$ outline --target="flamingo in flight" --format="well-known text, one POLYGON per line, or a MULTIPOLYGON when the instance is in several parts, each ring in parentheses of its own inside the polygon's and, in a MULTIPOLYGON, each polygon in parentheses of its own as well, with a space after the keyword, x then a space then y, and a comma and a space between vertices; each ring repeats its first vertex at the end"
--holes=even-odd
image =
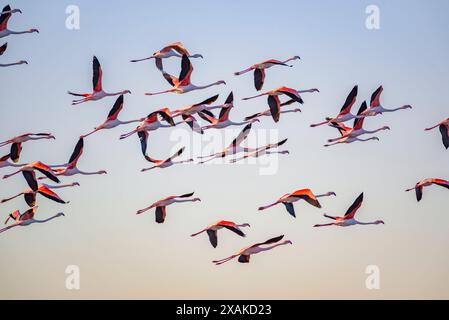
POLYGON ((314 195, 310 189, 300 189, 282 196, 276 201, 274 203, 264 206, 258 208, 259 211, 265 210, 272 207, 282 203, 285 207, 288 213, 292 216, 296 218, 295 210, 293 203, 299 200, 303 200, 315 207, 321 208, 321 205, 317 199, 321 197, 336 196, 335 192, 330 192, 323 194, 318 195, 314 195))
POLYGON ((32 172, 35 170, 37 170, 48 178, 57 183, 61 182, 60 181, 56 176, 56 172, 53 171, 50 167, 46 165, 41 162, 32 162, 30 163, 25 165, 15 172, 3 176, 3 179, 6 179, 15 175, 21 172, 32 172))
POLYGON ((198 232, 191 235, 191 237, 197 236, 198 235, 204 232, 207 232, 209 239, 210 242, 213 247, 216 248, 218 244, 218 239, 217 234, 219 229, 225 228, 233 232, 242 237, 246 236, 240 228, 243 227, 250 227, 249 223, 237 224, 236 223, 229 221, 222 220, 210 225, 204 229, 198 232))
POLYGON ((229 155, 232 155, 241 152, 246 152, 255 151, 258 149, 254 148, 242 147, 241 145, 243 141, 247 138, 251 130, 252 124, 249 122, 234 140, 223 150, 219 152, 205 156, 201 156, 198 158, 202 159, 209 158, 208 160, 202 161, 199 163, 202 164, 211 161, 218 158, 223 158, 229 155))
POLYGON ((119 92, 111 93, 105 92, 102 87, 102 75, 103 75, 101 66, 99 61, 95 55, 93 58, 93 93, 75 93, 68 90, 68 94, 78 97, 84 97, 77 100, 72 100, 72 105, 76 105, 90 101, 96 101, 104 98, 110 96, 114 96, 126 94, 131 94, 131 90, 124 90, 119 92))
POLYGON ((197 90, 203 89, 218 85, 225 84, 225 81, 221 80, 208 85, 200 86, 195 85, 191 83, 190 79, 193 69, 193 67, 189 59, 185 53, 182 57, 181 68, 180 74, 178 78, 167 73, 168 72, 163 71, 163 76, 173 88, 168 90, 163 91, 154 93, 145 93, 145 95, 155 95, 167 93, 173 93, 182 94, 197 90))
POLYGON ((164 160, 160 160, 154 159, 146 155, 145 154, 145 159, 150 162, 154 164, 154 166, 152 167, 141 169, 141 172, 143 172, 151 170, 157 168, 165 168, 170 167, 176 164, 180 164, 190 162, 194 161, 192 160, 194 159, 189 159, 181 161, 172 161, 176 158, 180 156, 184 152, 185 148, 185 147, 180 148, 175 154, 164 160))
POLYGON ((35 206, 35 207, 29 209, 22 214, 17 210, 10 214, 8 218, 5 222, 6 225, 10 219, 14 220, 13 224, 7 226, 1 229, 0 228, 0 233, 4 232, 15 227, 22 226, 28 226, 35 223, 45 223, 59 217, 64 216, 66 216, 62 212, 55 215, 46 219, 42 220, 35 219, 34 216, 38 207, 39 206, 35 206))
POLYGON ((237 76, 254 70, 254 84, 257 91, 261 90, 263 86, 265 78, 265 70, 276 65, 292 67, 294 66, 286 64, 290 61, 300 59, 300 56, 294 56, 283 61, 273 59, 267 60, 260 63, 257 63, 248 68, 238 72, 233 73, 237 76))
POLYGON ((363 193, 361 193, 351 206, 346 212, 343 217, 338 217, 330 216, 324 213, 324 217, 334 220, 335 222, 330 223, 326 224, 317 224, 313 227, 335 226, 339 226, 344 227, 355 225, 371 225, 384 224, 383 220, 378 220, 371 222, 361 222, 355 219, 354 216, 361 206, 363 201, 363 193))
POLYGON ((425 131, 429 131, 434 129, 438 126, 442 137, 442 141, 445 148, 448 149, 449 147, 449 118, 447 118, 445 119, 436 125, 429 128, 426 128, 425 131))
MULTIPOLYGON (((77 174, 86 175, 98 175, 104 174, 108 173, 104 170, 93 172, 88 172, 82 171, 78 169, 77 164, 83 152, 84 148, 84 138, 80 137, 69 160, 67 164, 51 166, 54 167, 59 167, 54 170, 56 176, 72 176, 77 174)), ((43 179, 42 177, 38 179, 43 179)))
POLYGON ((0 158, 0 168, 11 167, 22 167, 26 165, 27 164, 17 164, 9 162, 8 159, 10 159, 11 155, 9 154, 6 155, 0 158))
POLYGON ((29 188, 9 198, 4 199, 0 201, 0 203, 4 203, 23 195, 26 203, 31 207, 34 207, 36 202, 36 194, 38 193, 47 198, 56 202, 64 204, 69 203, 63 200, 54 192, 51 189, 79 186, 79 183, 76 182, 68 184, 59 185, 53 186, 55 185, 42 184, 38 185, 36 177, 34 172, 24 171, 22 173, 26 180, 29 186, 29 188))
POLYGON ((212 106, 210 105, 217 100, 219 96, 218 94, 203 101, 199 103, 192 105, 173 111, 173 117, 181 115, 193 115, 200 112, 206 113, 213 116, 214 115, 207 112, 215 109, 219 109, 233 107, 233 101, 234 99, 232 91, 228 96, 224 103, 225 104, 212 106))
POLYGON ((237 257, 238 257, 238 262, 243 263, 249 263, 251 255, 270 250, 276 247, 288 244, 292 244, 291 240, 285 240, 281 242, 284 236, 282 235, 277 237, 273 238, 261 243, 257 243, 251 246, 242 249, 237 253, 226 258, 212 261, 215 265, 219 265, 229 261, 237 257))
POLYGON ((383 91, 383 87, 381 86, 378 88, 372 93, 370 102, 370 106, 368 109, 364 111, 362 115, 369 116, 374 116, 388 112, 394 112, 399 110, 408 109, 412 109, 412 106, 408 105, 404 105, 400 107, 391 109, 387 109, 382 106, 380 102, 380 98, 381 94, 383 91))
POLYGON ((109 113, 107 118, 105 122, 94 128, 94 130, 89 133, 82 136, 84 138, 98 131, 105 129, 111 129, 121 125, 138 122, 140 122, 144 120, 144 118, 139 119, 135 120, 122 121, 118 119, 118 117, 123 108, 124 99, 124 95, 120 95, 117 99, 109 113))
POLYGON ((416 196, 418 202, 421 201, 423 192, 423 188, 426 187, 433 185, 433 184, 449 189, 449 181, 443 180, 444 179, 428 178, 430 179, 425 179, 418 182, 415 186, 415 187, 405 190, 407 192, 414 190, 415 190, 416 196))
POLYGON ((193 196, 194 192, 190 193, 177 196, 170 196, 163 199, 159 200, 148 207, 140 210, 138 210, 136 214, 141 214, 153 208, 156 208, 155 213, 155 221, 158 223, 164 223, 166 216, 166 207, 170 205, 175 203, 192 202, 201 201, 200 198, 196 198, 186 199, 193 196))
MULTIPOLYGON (((330 127, 331 126, 338 129, 341 135, 341 137, 327 140, 330 143, 325 145, 326 147, 342 143, 351 143, 357 141, 380 140, 376 137, 372 137, 367 139, 360 139, 356 137, 365 134, 372 134, 381 131, 386 130, 390 130, 389 126, 384 126, 375 130, 370 131, 363 129, 364 118, 354 118, 354 127, 350 128, 340 123, 334 122, 330 123, 330 127)), ((357 114, 357 115, 361 115, 367 109, 367 105, 365 100, 361 106, 357 114)))
POLYGON ((181 42, 176 42, 166 46, 160 50, 153 53, 153 55, 147 58, 131 60, 131 62, 138 62, 153 59, 155 59, 155 64, 158 69, 163 72, 163 64, 162 59, 166 59, 172 57, 181 57, 185 55, 190 58, 203 58, 202 54, 196 54, 190 55, 188 51, 181 42))
POLYGON ((142 153, 146 157, 146 153, 148 141, 149 131, 153 131, 159 129, 159 128, 175 126, 170 110, 165 108, 150 113, 146 118, 142 120, 140 124, 135 129, 130 132, 121 135, 120 138, 121 140, 127 138, 136 133, 137 133, 140 140, 142 153), (158 119, 158 115, 167 122, 170 124, 168 125, 162 124, 158 119))
MULTIPOLYGON (((269 116, 271 117, 271 110, 269 109, 266 110, 246 117, 245 116, 245 120, 249 120, 262 117, 269 116)), ((301 109, 297 108, 289 110, 284 110, 280 111, 280 114, 302 112, 301 109)))
POLYGON ((270 144, 250 150, 243 156, 239 158, 235 158, 230 160, 230 163, 234 163, 248 158, 258 158, 264 155, 275 154, 289 154, 289 150, 275 151, 270 150, 278 147, 283 145, 288 139, 284 139, 276 143, 270 144))
POLYGON ((320 123, 314 124, 309 125, 312 127, 316 127, 319 126, 333 122, 337 123, 341 123, 357 118, 362 118, 365 116, 355 115, 351 114, 351 109, 354 104, 355 104, 357 96, 358 91, 358 87, 357 85, 353 87, 353 88, 347 97, 343 106, 340 111, 340 112, 335 118, 328 117, 325 119, 327 120, 320 123))
MULTIPOLYGON (((28 62, 24 60, 20 60, 20 61, 12 63, 4 64, 0 64, 0 67, 7 67, 11 66, 24 64, 28 64, 28 62)), ((7 47, 7 42, 0 47, 0 57, 6 51, 7 47)))
POLYGON ((235 122, 229 119, 229 115, 231 111, 234 106, 230 105, 232 106, 224 107, 221 109, 218 117, 216 117, 211 113, 207 111, 203 111, 198 113, 199 116, 211 124, 206 126, 202 127, 202 130, 205 130, 213 128, 218 129, 222 129, 231 126, 238 126, 256 122, 260 122, 260 120, 256 118, 255 119, 245 120, 241 122, 235 122))
POLYGON ((40 32, 36 29, 31 29, 23 31, 15 31, 9 30, 7 25, 9 20, 13 13, 20 13, 22 12, 18 9, 13 9, 8 5, 4 7, 0 16, 0 38, 2 38, 10 35, 14 35, 30 33, 38 33, 40 32))
POLYGON ((11 144, 10 152, 9 156, 13 162, 13 163, 17 163, 20 157, 20 156, 22 149, 22 144, 25 142, 32 140, 51 139, 55 139, 55 138, 52 134, 46 133, 39 133, 35 134, 31 133, 27 133, 22 135, 21 135, 0 143, 0 147, 3 146, 7 146, 5 145, 11 144))
MULTIPOLYGON (((303 104, 304 102, 300 95, 301 93, 312 92, 319 92, 319 90, 315 88, 306 90, 296 90, 291 88, 285 87, 281 87, 276 89, 259 94, 254 96, 244 98, 241 100, 248 100, 263 96, 268 95, 268 103, 272 117, 275 122, 279 121, 280 114, 280 110, 282 105, 279 98, 280 95, 285 95, 295 102, 303 104)), ((289 101, 285 104, 290 104, 293 102, 289 101)))

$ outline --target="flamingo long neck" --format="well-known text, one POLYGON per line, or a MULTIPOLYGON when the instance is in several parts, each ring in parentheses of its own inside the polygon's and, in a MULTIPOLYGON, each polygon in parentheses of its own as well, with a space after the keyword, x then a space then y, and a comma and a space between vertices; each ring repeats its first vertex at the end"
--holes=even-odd
POLYGON ((312 89, 300 90, 296 91, 299 93, 312 93, 317 91, 317 89, 313 88, 312 89))
POLYGON ((317 198, 330 196, 332 194, 330 193, 325 193, 327 194, 322 194, 314 196, 317 198))
POLYGON ((16 31, 8 30, 9 32, 9 34, 13 35, 24 34, 28 33, 32 33, 34 31, 29 30, 21 31, 16 31))
POLYGON ((363 222, 357 221, 356 220, 357 224, 362 225, 374 225, 378 223, 374 221, 375 222, 363 222))
POLYGON ((15 63, 1 64, 0 63, 0 67, 7 67, 16 65, 20 65, 22 63, 18 62, 13 62, 15 63))
POLYGON ((78 173, 84 175, 96 175, 104 173, 102 171, 90 172, 86 172, 78 170, 78 173))
POLYGON ((378 129, 370 131, 366 131, 365 133, 370 133, 368 134, 376 133, 380 131, 385 130, 385 128, 378 128, 378 129))
POLYGON ((393 112, 395 111, 409 108, 409 106, 407 105, 405 105, 400 107, 388 109, 386 108, 381 108, 383 109, 382 112, 393 112))
POLYGON ((50 189, 57 189, 69 187, 73 187, 74 185, 70 183, 70 184, 53 185, 42 184, 46 187, 50 189))
POLYGON ((358 141, 364 142, 372 140, 376 140, 376 138, 374 137, 370 137, 372 138, 367 138, 365 139, 361 138, 357 138, 358 141))
POLYGON ((212 83, 207 85, 201 86, 196 86, 195 85, 196 89, 204 89, 214 86, 219 85, 219 83, 217 82, 212 83))
POLYGON ((38 220, 34 219, 34 222, 37 223, 45 223, 54 219, 60 216, 58 215, 60 214, 57 214, 53 216, 43 220, 38 220))
POLYGON ((281 62, 283 63, 286 63, 293 60, 297 59, 297 57, 291 57, 285 60, 281 62))
POLYGON ((194 199, 175 199, 174 202, 177 203, 189 202, 193 202, 197 200, 194 199))
POLYGON ((121 95, 126 93, 126 91, 120 91, 122 92, 107 93, 105 91, 105 95, 108 96, 114 96, 121 95))
POLYGON ((24 194, 24 192, 20 192, 22 193, 19 193, 16 195, 9 198, 4 198, 6 199, 1 200, 1 203, 9 201, 18 197, 24 194))
POLYGON ((265 206, 260 207, 259 210, 264 210, 272 207, 280 203, 281 202, 277 201, 273 203, 265 206))
POLYGON ((119 123, 121 124, 127 124, 132 123, 139 122, 142 120, 140 119, 136 119, 134 120, 120 121, 119 119, 119 123))
POLYGON ((260 251, 267 251, 279 246, 287 244, 287 242, 279 242, 281 243, 277 243, 266 247, 261 248, 263 247, 259 247, 260 251))

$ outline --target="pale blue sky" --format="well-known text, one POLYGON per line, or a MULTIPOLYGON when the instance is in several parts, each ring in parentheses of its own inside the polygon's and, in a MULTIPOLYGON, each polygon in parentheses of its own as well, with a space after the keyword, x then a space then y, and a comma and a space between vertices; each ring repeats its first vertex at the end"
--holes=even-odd
MULTIPOLYGON (((74 178, 82 187, 59 192, 71 204, 62 206, 41 198, 39 214, 45 217, 64 210, 66 217, 47 224, 16 230, 0 235, 1 298, 411 298, 449 298, 449 242, 448 191, 434 187, 425 190, 423 202, 417 204, 414 195, 403 191, 427 176, 449 179, 448 156, 438 132, 425 133, 423 129, 449 116, 446 95, 449 83, 447 1, 238 1, 172 1, 164 5, 155 1, 11 1, 12 7, 22 8, 23 14, 11 17, 9 25, 14 31, 36 27, 41 33, 0 39, 10 45, 0 61, 26 59, 30 65, 0 69, 1 105, 1 140, 29 131, 51 131, 58 139, 24 144, 23 161, 63 162, 68 159, 78 137, 103 121, 114 101, 113 97, 72 108, 67 90, 90 91, 92 55, 96 55, 102 64, 104 88, 112 92, 130 88, 132 95, 126 95, 122 119, 141 117, 160 107, 178 108, 220 93, 220 103, 232 89, 237 103, 230 116, 236 120, 267 108, 265 99, 240 102, 241 97, 255 94, 251 74, 235 77, 232 73, 264 59, 302 56, 293 69, 277 68, 268 69, 264 90, 284 86, 299 88, 319 87, 321 93, 304 97, 303 113, 284 116, 276 126, 268 117, 253 128, 277 128, 281 137, 288 137, 289 156, 280 157, 278 175, 261 176, 256 165, 179 166, 160 171, 139 173, 148 163, 142 158, 136 137, 120 142, 117 137, 130 128, 124 127, 98 133, 88 139, 79 167, 86 170, 107 169, 108 176, 74 178), (382 141, 323 148, 324 141, 336 135, 333 128, 309 128, 310 124, 337 112, 353 85, 359 84, 359 104, 380 85, 384 85, 383 102, 388 108, 410 103, 415 108, 364 121, 370 130, 387 124, 393 130, 377 134, 382 141), (195 60, 192 82, 202 84, 224 79, 228 85, 182 95, 143 96, 143 92, 163 90, 168 86, 152 63, 130 64, 129 59, 145 57, 173 41, 182 41, 192 53, 203 53, 204 60, 195 60), (296 221, 281 206, 259 213, 256 209, 290 191, 308 187, 318 193, 336 191, 337 198, 323 199, 322 211, 298 202, 296 221), (282 233, 295 244, 255 257, 249 265, 229 263, 217 268, 209 261, 225 257, 242 247, 282 233), (325 221, 321 213, 342 214, 362 190, 366 199, 358 215, 361 221, 384 219, 385 226, 313 229, 313 224, 325 221), (205 236, 191 239, 188 235, 219 219, 252 223, 245 240, 223 232, 218 249, 211 249, 205 236), (166 224, 157 226, 152 213, 136 217, 135 211, 167 195, 195 191, 203 202, 169 206, 166 224), (381 291, 366 291, 364 269, 371 263, 381 267, 381 291), (65 267, 72 264, 81 266, 81 291, 65 290, 65 267), (65 29, 65 7, 71 3, 80 6, 81 30, 72 31, 65 29), (380 6, 380 30, 372 31, 365 28, 365 7, 371 3, 380 6)), ((162 159, 171 149, 170 130, 151 133, 149 154, 162 159)), ((16 193, 26 187, 20 176, 0 183, 0 198, 16 193)), ((19 199, 0 206, 3 218, 14 209, 26 209, 25 203, 19 199)), ((179 61, 171 59, 166 68, 174 71, 179 61)))

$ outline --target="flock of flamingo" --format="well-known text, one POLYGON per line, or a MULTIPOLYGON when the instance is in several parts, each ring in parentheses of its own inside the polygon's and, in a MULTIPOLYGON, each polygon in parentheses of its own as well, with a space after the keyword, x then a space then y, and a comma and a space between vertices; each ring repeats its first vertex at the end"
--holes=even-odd
MULTIPOLYGON (((242 99, 247 100, 267 96, 268 109, 247 117, 238 123, 229 119, 230 113, 234 107, 234 97, 232 91, 223 103, 214 105, 220 95, 215 95, 199 103, 192 104, 176 110, 160 109, 152 112, 145 117, 124 121, 117 119, 124 106, 124 95, 132 93, 129 89, 111 93, 104 90, 102 84, 103 72, 98 58, 93 56, 93 88, 91 93, 83 93, 67 92, 78 99, 72 101, 73 105, 99 100, 112 96, 118 96, 105 121, 89 132, 80 137, 68 162, 60 165, 47 165, 39 161, 19 164, 23 144, 30 141, 56 138, 50 133, 25 133, 0 143, 0 147, 9 147, 11 152, 0 158, 0 168, 17 168, 14 172, 4 175, 3 180, 21 173, 29 187, 15 195, 0 201, 3 203, 22 196, 29 208, 22 213, 18 210, 11 213, 5 221, 6 227, 0 230, 0 234, 17 226, 28 226, 35 223, 43 223, 65 215, 61 212, 47 219, 41 220, 35 218, 38 206, 36 204, 37 194, 61 204, 67 203, 53 189, 80 186, 77 182, 60 184, 60 178, 77 175, 95 175, 106 174, 105 170, 90 172, 80 170, 77 165, 78 161, 83 153, 84 144, 87 137, 99 131, 138 122, 137 128, 121 135, 119 139, 125 139, 135 134, 139 137, 142 155, 152 166, 141 170, 163 169, 180 164, 194 161, 194 159, 175 160, 183 154, 184 146, 168 158, 160 160, 150 157, 147 152, 149 133, 157 129, 187 124, 194 133, 201 134, 210 129, 222 129, 231 126, 244 126, 239 135, 224 149, 212 154, 198 156, 199 164, 225 157, 242 154, 240 158, 235 157, 229 161, 233 163, 251 157, 255 158, 276 153, 281 154, 288 154, 288 150, 278 150, 286 143, 287 138, 275 143, 250 148, 242 145, 250 133, 253 124, 260 121, 260 117, 271 117, 274 122, 279 122, 281 114, 301 112, 299 108, 285 110, 285 106, 293 104, 303 104, 302 94, 320 92, 315 88, 304 90, 282 87, 242 99), (51 179, 56 185, 40 183, 44 179, 51 179), (201 126, 198 117, 208 124, 201 126), (288 98, 283 102, 279 99, 284 96, 288 98), (218 117, 212 112, 219 109, 218 117)), ((311 126, 315 127, 327 125, 337 129, 340 136, 328 140, 326 146, 373 140, 380 140, 373 133, 391 129, 386 126, 373 130, 366 130, 363 126, 366 118, 404 109, 411 109, 410 104, 395 108, 384 108, 380 101, 383 86, 375 90, 371 97, 369 107, 366 101, 362 102, 356 115, 351 110, 357 99, 358 87, 354 86, 347 97, 339 113, 311 126), (353 127, 343 124, 353 120, 353 127)), ((190 54, 180 41, 165 47, 146 58, 133 60, 131 62, 154 60, 157 68, 171 88, 155 93, 146 93, 148 96, 167 93, 184 94, 193 91, 226 84, 222 79, 207 85, 194 85, 191 81, 193 70, 191 59, 204 58, 201 54, 190 54), (164 71, 163 61, 172 57, 181 59, 181 68, 178 78, 164 71)), ((294 203, 302 199, 313 207, 322 208, 318 198, 337 195, 333 192, 315 195, 310 189, 300 189, 284 195, 271 204, 259 207, 260 212, 282 203, 291 216, 296 217, 294 203)), ((248 264, 251 255, 272 249, 278 246, 293 243, 282 235, 247 247, 226 258, 213 261, 217 266, 238 257, 239 262, 248 264)), ((355 215, 362 204, 364 196, 362 192, 342 216, 323 215, 332 222, 321 224, 317 224, 313 227, 336 226, 344 227, 355 225, 384 224, 382 220, 363 222, 356 219, 355 215)), ((270 59, 253 65, 234 74, 238 76, 253 71, 255 90, 260 91, 263 87, 267 69, 275 66, 294 67, 289 63, 301 59, 298 55, 285 60, 270 59)), ((140 214, 155 208, 155 222, 165 223, 167 206, 177 203, 202 201, 191 193, 166 197, 136 212, 140 214)), ((216 249, 218 242, 217 231, 226 228, 241 237, 246 237, 241 228, 250 227, 248 223, 239 223, 223 220, 212 224, 191 235, 196 236, 206 232, 212 246, 216 249)), ((15 13, 23 13, 18 9, 12 9, 9 5, 4 7, 0 17, 0 38, 12 35, 39 32, 36 28, 19 32, 8 29, 8 21, 15 13)), ((418 202, 422 199, 423 188, 434 184, 449 189, 449 182, 441 179, 424 179, 406 191, 415 191, 418 202)), ((445 149, 449 149, 449 117, 434 126, 424 130, 428 131, 439 127, 445 149)), ((14 63, 0 64, 0 68, 28 63, 25 61, 19 61, 14 63)), ((7 50, 7 42, 0 47, 0 56, 7 50)))

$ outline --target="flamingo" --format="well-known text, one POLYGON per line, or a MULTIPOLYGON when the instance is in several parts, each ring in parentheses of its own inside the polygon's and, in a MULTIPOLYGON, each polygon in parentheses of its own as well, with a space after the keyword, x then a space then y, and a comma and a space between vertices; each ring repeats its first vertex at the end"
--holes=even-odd
POLYGON ((121 135, 120 138, 121 140, 127 138, 136 133, 137 133, 140 140, 141 145, 141 149, 144 156, 146 156, 147 144, 149 133, 149 131, 153 131, 159 129, 159 128, 175 126, 170 110, 165 108, 152 112, 144 119, 142 121, 135 129, 130 132, 121 135), (158 119, 158 115, 163 119, 169 123, 169 125, 162 124, 158 119))
POLYGON ((239 158, 235 158, 230 160, 230 163, 234 163, 248 158, 258 158, 264 155, 275 154, 289 154, 289 150, 276 151, 272 151, 270 150, 278 147, 284 144, 287 140, 288 139, 283 140, 273 144, 269 144, 262 147, 257 148, 254 150, 247 153, 243 156, 239 158))
POLYGON ((414 190, 415 190, 416 196, 418 202, 421 201, 423 192, 423 188, 426 187, 430 186, 433 184, 449 189, 449 181, 447 181, 442 179, 432 178, 428 178, 430 179, 425 179, 420 181, 416 183, 415 187, 405 190, 407 192, 414 190))
POLYGON ((23 195, 26 202, 30 207, 34 207, 36 200, 36 194, 38 193, 49 199, 62 204, 70 203, 63 200, 55 193, 51 189, 79 186, 79 183, 75 182, 68 184, 59 185, 53 186, 55 185, 42 184, 38 185, 36 177, 34 172, 24 171, 22 173, 26 180, 29 186, 29 188, 9 198, 4 199, 0 201, 0 203, 4 203, 23 195))
POLYGON ((107 118, 105 122, 94 128, 94 130, 89 133, 82 136, 84 138, 98 131, 105 129, 111 129, 121 125, 143 121, 146 118, 142 118, 135 120, 122 121, 118 119, 118 115, 119 115, 123 108, 124 96, 120 95, 117 99, 109 113, 107 118))
POLYGON ((156 95, 166 93, 173 93, 182 94, 197 90, 203 89, 222 84, 226 84, 226 82, 222 80, 212 83, 208 85, 201 86, 197 86, 191 83, 190 79, 193 69, 193 67, 189 59, 185 53, 182 57, 181 67, 181 71, 179 77, 177 78, 163 71, 163 76, 169 83, 173 88, 171 89, 155 93, 145 93, 145 95, 156 95))
POLYGON ((251 255, 270 250, 276 247, 288 244, 292 244, 291 240, 286 240, 279 242, 283 239, 284 235, 282 235, 277 237, 273 238, 261 243, 257 243, 251 246, 242 249, 237 253, 226 258, 212 261, 215 265, 219 265, 229 261, 237 257, 238 257, 238 262, 243 263, 249 263, 251 255))
POLYGON ((102 69, 99 61, 95 55, 93 58, 93 93, 75 93, 68 90, 68 94, 79 97, 84 97, 77 100, 72 100, 72 105, 75 105, 90 101, 96 101, 104 98, 110 96, 114 96, 126 94, 131 94, 131 90, 124 90, 119 92, 111 93, 105 92, 102 87, 102 69))
POLYGON ((205 156, 200 156, 199 159, 210 158, 207 160, 199 162, 202 164, 211 161, 218 158, 223 158, 229 155, 232 155, 241 152, 246 152, 255 151, 258 149, 254 148, 242 147, 241 144, 247 137, 251 130, 252 124, 249 122, 234 140, 223 150, 217 153, 212 154, 205 156))
POLYGON ((17 164, 9 162, 8 159, 10 159, 10 154, 8 154, 0 158, 0 168, 11 167, 22 167, 26 165, 27 164, 17 164))
MULTIPOLYGON (((325 147, 341 143, 350 143, 355 141, 359 141, 378 140, 378 138, 374 139, 353 139, 361 135, 366 134, 372 134, 381 131, 386 130, 390 130, 390 127, 386 126, 371 131, 363 129, 364 118, 355 118, 354 123, 354 127, 350 128, 342 124, 336 122, 332 122, 330 125, 338 129, 341 135, 341 137, 327 140, 331 144, 326 144, 325 147)), ((367 109, 367 105, 365 100, 359 109, 357 115, 361 115, 367 109)))
POLYGON ((19 136, 17 136, 2 142, 0 142, 0 147, 7 146, 5 145, 16 143, 22 143, 33 140, 50 139, 55 139, 55 135, 54 137, 51 133, 26 133, 19 136))
MULTIPOLYGON (((86 175, 96 175, 107 174, 106 170, 102 170, 94 172, 88 172, 82 171, 78 169, 77 164, 83 152, 84 148, 84 138, 80 137, 69 160, 67 164, 51 166, 54 167, 59 167, 54 170, 56 176, 72 176, 77 174, 86 175)), ((43 179, 42 177, 38 179, 43 179)))
POLYGON ((173 111, 173 117, 181 115, 193 115, 200 112, 206 113, 210 115, 212 114, 207 112, 216 109, 220 109, 224 108, 233 107, 233 102, 234 98, 233 93, 232 91, 228 96, 226 100, 223 105, 209 106, 218 99, 219 95, 218 94, 203 101, 199 103, 192 105, 173 111))
POLYGON ((346 143, 347 144, 352 143, 357 141, 364 142, 368 141, 373 140, 379 141, 380 139, 377 137, 372 137, 364 139, 349 135, 352 132, 353 128, 348 127, 341 123, 332 122, 330 125, 333 127, 338 129, 342 137, 341 137, 336 141, 332 143, 325 144, 324 146, 327 147, 338 144, 346 143))
POLYGON ((354 119, 359 118, 363 118, 364 116, 357 115, 359 116, 357 116, 350 113, 351 109, 354 104, 355 104, 357 96, 358 91, 358 87, 357 85, 353 87, 353 88, 347 97, 345 102, 340 112, 335 118, 328 117, 325 119, 327 120, 320 123, 314 124, 309 125, 312 127, 316 127, 319 126, 333 122, 337 123, 341 123, 354 119))
POLYGON ((449 148, 449 118, 447 118, 440 122, 436 125, 429 128, 426 128, 425 131, 429 131, 434 129, 438 126, 441 134, 444 147, 447 149, 449 148))
POLYGON ((412 106, 408 105, 404 105, 400 107, 391 109, 387 109, 382 106, 380 102, 380 97, 383 90, 382 86, 378 87, 373 93, 371 97, 370 103, 370 107, 362 113, 364 114, 362 115, 369 116, 374 116, 388 112, 394 112, 399 110, 408 109, 412 109, 412 106))
POLYGON ((0 16, 0 38, 2 38, 10 35, 14 35, 30 33, 38 33, 40 32, 36 29, 31 29, 24 31, 13 31, 8 29, 7 25, 9 20, 13 13, 17 13, 16 12, 20 13, 22 12, 18 9, 13 9, 8 5, 4 7, 0 16))
POLYGON ((160 160, 154 159, 146 155, 145 158, 148 161, 154 164, 154 166, 152 167, 141 169, 141 172, 143 172, 151 170, 157 168, 166 168, 176 164, 180 164, 193 161, 193 159, 191 159, 180 161, 173 161, 174 159, 178 157, 184 152, 185 148, 186 147, 183 147, 180 149, 173 155, 167 159, 163 160, 160 160))
POLYGON ((185 194, 177 196, 170 196, 163 199, 159 200, 148 207, 137 211, 137 215, 141 214, 153 208, 156 208, 155 213, 155 221, 158 223, 164 223, 166 216, 166 207, 170 205, 175 203, 192 202, 201 201, 200 198, 185 199, 194 196, 194 192, 191 193, 185 194))
POLYGON ((256 122, 260 122, 260 120, 256 118, 255 119, 245 120, 241 122, 235 122, 229 119, 229 115, 234 105, 222 108, 220 112, 218 117, 216 117, 212 114, 206 111, 200 112, 198 113, 200 117, 209 122, 211 124, 206 126, 202 127, 202 130, 212 129, 210 128, 220 129, 225 128, 231 126, 238 126, 256 122))
POLYGON ((160 50, 153 53, 153 55, 147 58, 131 60, 130 62, 138 62, 153 59, 155 59, 155 64, 158 69, 163 72, 163 68, 162 59, 173 57, 182 57, 183 54, 190 58, 203 58, 202 54, 196 54, 190 55, 188 51, 181 42, 176 42, 166 46, 160 50))
POLYGON ((300 189, 282 196, 276 201, 274 203, 264 206, 258 208, 259 211, 265 210, 281 203, 286 207, 286 209, 290 215, 296 218, 295 210, 293 203, 299 200, 304 200, 311 205, 318 208, 321 208, 321 205, 317 199, 321 197, 336 196, 336 192, 330 192, 323 194, 318 195, 314 195, 310 189, 300 189))
POLYGON ((22 214, 17 210, 10 214, 8 218, 5 222, 6 225, 10 218, 14 220, 13 224, 7 226, 7 227, 0 229, 0 233, 1 233, 18 226, 28 226, 35 223, 45 223, 59 217, 64 216, 66 216, 62 212, 43 220, 38 220, 34 218, 34 216, 38 207, 39 206, 35 206, 35 207, 29 209, 25 212, 22 214))
POLYGON ((371 222, 361 222, 355 219, 354 217, 356 213, 361 206, 363 201, 363 193, 361 193, 351 206, 346 212, 343 217, 338 217, 330 216, 324 213, 324 217, 335 220, 336 221, 331 223, 325 224, 317 224, 313 227, 335 226, 339 226, 344 227, 355 225, 371 225, 384 224, 383 220, 378 220, 371 222))
MULTIPOLYGON (((20 60, 20 61, 12 63, 4 64, 0 64, 0 67, 7 67, 11 66, 24 64, 28 64, 28 62, 24 60, 20 60)), ((0 47, 0 57, 6 51, 7 47, 7 42, 0 47)))
MULTIPOLYGON (((253 96, 244 98, 241 100, 248 100, 263 96, 268 95, 268 103, 272 117, 275 122, 279 122, 281 103, 278 96, 283 94, 287 96, 292 100, 301 104, 305 103, 304 102, 300 95, 301 93, 308 92, 319 92, 319 90, 315 88, 306 90, 296 90, 291 88, 286 87, 282 87, 253 96)), ((287 104, 291 104, 290 100, 287 104)))
POLYGON ((21 172, 32 172, 36 170, 40 172, 46 176, 48 178, 57 183, 61 181, 56 177, 56 173, 48 166, 44 164, 41 162, 32 162, 30 163, 25 165, 15 172, 3 176, 3 179, 6 179, 15 175, 21 172))
MULTIPOLYGON (((270 109, 265 110, 265 111, 254 114, 250 116, 245 117, 245 120, 250 120, 256 118, 268 116, 271 116, 271 112, 270 109)), ((289 110, 284 110, 280 111, 280 114, 302 112, 301 109, 297 108, 289 110)))
POLYGON ((265 78, 265 69, 271 68, 273 66, 277 65, 284 66, 293 67, 293 65, 288 65, 287 62, 294 60, 300 59, 300 56, 294 56, 283 61, 273 59, 267 60, 260 63, 257 63, 248 68, 238 72, 233 73, 237 76, 254 70, 254 84, 257 91, 261 90, 263 86, 265 78))
POLYGON ((243 237, 247 236, 242 232, 240 228, 243 227, 250 227, 249 223, 237 224, 236 223, 229 221, 222 220, 210 225, 204 229, 198 232, 191 235, 191 237, 197 236, 198 235, 204 232, 207 232, 209 239, 210 242, 213 247, 216 248, 218 243, 217 233, 219 229, 225 228, 233 232, 242 237, 243 237))

